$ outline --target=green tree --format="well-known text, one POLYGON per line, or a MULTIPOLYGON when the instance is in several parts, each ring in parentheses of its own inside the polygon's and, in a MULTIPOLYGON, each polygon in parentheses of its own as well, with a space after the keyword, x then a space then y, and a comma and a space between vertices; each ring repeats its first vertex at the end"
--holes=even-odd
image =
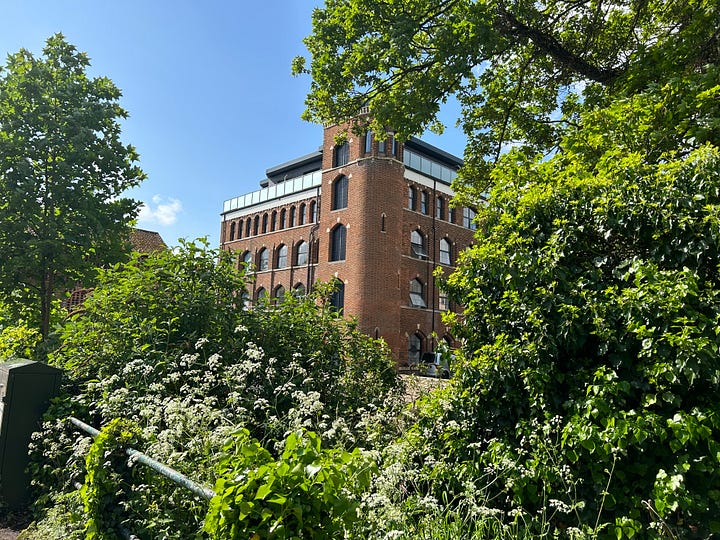
POLYGON ((0 288, 14 304, 35 306, 38 327, 44 339, 49 333, 52 298, 80 281, 90 283, 95 268, 121 259, 128 252, 129 227, 137 212, 139 202, 120 196, 123 191, 138 184, 145 175, 135 164, 138 156, 134 148, 121 142, 119 120, 128 116, 118 103, 121 92, 107 77, 89 78, 86 71, 90 64, 88 58, 58 34, 47 40, 42 57, 36 58, 26 50, 8 56, 7 64, 0 74, 0 252, 0 288))

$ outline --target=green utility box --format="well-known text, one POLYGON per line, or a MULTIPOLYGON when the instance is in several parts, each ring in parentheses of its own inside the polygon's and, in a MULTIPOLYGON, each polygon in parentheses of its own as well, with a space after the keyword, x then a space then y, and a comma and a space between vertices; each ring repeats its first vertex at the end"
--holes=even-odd
POLYGON ((23 359, 19 359, 0 363, 0 499, 9 507, 19 507, 27 503, 30 480, 26 470, 29 462, 28 449, 32 433, 39 430, 43 415, 47 409, 51 398, 58 394, 62 371, 42 363, 23 359))

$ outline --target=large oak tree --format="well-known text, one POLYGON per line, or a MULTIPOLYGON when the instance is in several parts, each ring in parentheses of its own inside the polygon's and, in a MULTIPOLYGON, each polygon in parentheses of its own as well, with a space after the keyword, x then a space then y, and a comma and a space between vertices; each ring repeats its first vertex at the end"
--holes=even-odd
POLYGON ((145 176, 136 164, 138 156, 134 148, 121 142, 120 120, 128 115, 118 103, 121 92, 107 77, 88 77, 89 58, 66 41, 62 35, 58 34, 47 40, 42 57, 36 57, 25 49, 8 56, 6 67, 0 71, 0 254, 0 288, 10 302, 32 308, 44 339, 49 335, 51 303, 58 293, 72 287, 77 282, 91 280, 94 268, 120 260, 128 252, 129 226, 137 214, 139 202, 120 196, 123 191, 138 184, 145 176))

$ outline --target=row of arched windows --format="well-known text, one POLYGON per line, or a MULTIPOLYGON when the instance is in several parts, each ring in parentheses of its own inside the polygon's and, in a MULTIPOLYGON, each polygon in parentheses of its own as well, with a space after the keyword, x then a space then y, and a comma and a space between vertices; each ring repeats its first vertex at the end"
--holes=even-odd
POLYGON ((290 266, 305 266, 309 261, 309 243, 301 240, 294 247, 291 260, 288 245, 282 244, 274 248, 274 255, 269 248, 261 248, 255 255, 250 251, 245 251, 240 257, 239 262, 261 271, 269 270, 271 267, 275 269, 281 269, 290 266))
MULTIPOLYGON (((428 251, 426 245, 427 238, 418 230, 411 231, 410 253, 412 257, 423 259, 428 259, 428 251)), ((447 265, 451 265, 453 260, 452 255, 452 242, 447 238, 441 238, 439 244, 439 257, 438 262, 447 265)))
MULTIPOLYGON (((419 212, 425 215, 430 215, 430 202, 431 196, 429 192, 425 190, 420 190, 412 185, 408 187, 408 209, 419 212)), ((455 209, 448 206, 450 200, 436 193, 435 197, 434 214, 436 219, 456 223, 455 209)), ((463 207, 462 212, 462 225, 467 228, 474 230, 476 229, 475 217, 477 213, 471 208, 467 207, 463 207)))
POLYGON ((300 205, 265 213, 244 219, 235 220, 230 223, 228 242, 247 237, 254 236, 288 228, 305 225, 307 223, 316 223, 318 219, 317 202, 313 201, 308 204, 302 202, 300 205))
MULTIPOLYGON (((287 293, 286 288, 282 285, 277 285, 271 292, 267 289, 263 287, 259 287, 255 292, 253 300, 257 303, 274 299, 281 302, 287 293)), ((342 280, 335 278, 333 284, 334 289, 330 299, 330 305, 339 311, 344 310, 345 285, 342 280)), ((298 297, 304 296, 307 291, 306 287, 303 283, 299 282, 292 288, 292 294, 298 297)), ((249 294, 244 297, 246 307, 249 305, 249 294)))

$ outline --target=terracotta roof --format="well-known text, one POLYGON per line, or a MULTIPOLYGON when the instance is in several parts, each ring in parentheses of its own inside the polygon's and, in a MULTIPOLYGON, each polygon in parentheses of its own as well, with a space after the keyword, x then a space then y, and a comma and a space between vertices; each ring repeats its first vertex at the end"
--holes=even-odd
POLYGON ((130 240, 135 250, 141 253, 150 253, 169 249, 158 232, 150 231, 136 228, 131 231, 130 240))

